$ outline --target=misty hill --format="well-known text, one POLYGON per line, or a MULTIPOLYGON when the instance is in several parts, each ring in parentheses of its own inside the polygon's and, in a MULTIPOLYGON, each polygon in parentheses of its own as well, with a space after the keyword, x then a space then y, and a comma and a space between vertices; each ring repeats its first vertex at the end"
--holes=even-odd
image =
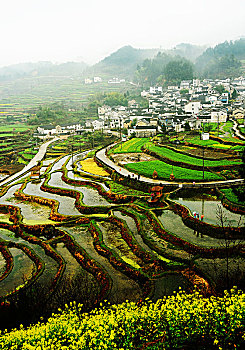
POLYGON ((170 54, 168 55, 178 56, 182 57, 194 62, 207 48, 207 46, 203 46, 195 45, 187 43, 182 43, 177 45, 172 49, 167 51, 166 53, 170 54))
POLYGON ((232 74, 236 75, 241 73, 241 67, 242 65, 241 60, 245 60, 245 38, 238 39, 239 40, 221 43, 217 45, 213 48, 208 48, 197 58, 196 63, 196 68, 199 73, 206 76, 211 76, 218 77, 226 75, 228 78, 232 74))
POLYGON ((168 50, 160 48, 148 49, 136 49, 129 45, 121 48, 92 67, 87 70, 87 73, 94 74, 110 76, 113 75, 125 77, 132 77, 134 73, 138 66, 142 64, 145 59, 151 59, 156 56, 159 52, 164 53, 171 56, 175 56, 177 55, 182 57, 193 61, 201 54, 202 54, 206 47, 183 43, 178 45, 172 50, 168 50))
POLYGON ((0 69, 0 79, 5 80, 18 78, 30 76, 62 76, 81 75, 84 70, 87 66, 87 64, 83 62, 70 62, 59 64, 54 64, 48 61, 41 61, 43 62, 31 63, 32 62, 27 63, 23 63, 7 66, 0 69))
POLYGON ((137 67, 137 63, 138 64, 142 63, 145 58, 151 58, 156 55, 159 49, 136 49, 131 46, 124 46, 101 61, 89 69, 88 68, 88 73, 93 74, 99 74, 102 76, 110 76, 115 75, 121 77, 127 77, 132 76, 137 67))

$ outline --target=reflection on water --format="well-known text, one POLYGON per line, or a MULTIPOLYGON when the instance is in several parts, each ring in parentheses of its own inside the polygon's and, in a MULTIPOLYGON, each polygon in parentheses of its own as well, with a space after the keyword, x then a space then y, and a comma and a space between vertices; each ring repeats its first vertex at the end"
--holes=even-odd
POLYGON ((220 200, 216 200, 212 198, 212 200, 208 200, 203 196, 197 196, 199 197, 185 198, 180 198, 174 199, 174 201, 189 208, 192 213, 197 211, 199 214, 199 218, 203 213, 204 217, 203 221, 211 224, 218 225, 221 223, 218 217, 218 212, 220 206, 222 208, 223 218, 226 218, 225 226, 233 226, 235 227, 244 225, 245 221, 245 218, 239 214, 236 214, 230 211, 223 207, 220 200))
POLYGON ((61 168, 65 162, 69 157, 69 155, 63 157, 53 165, 51 171, 55 171, 56 170, 61 169, 61 168))
POLYGON ((90 206, 110 206, 111 204, 107 201, 95 190, 91 188, 84 187, 71 185, 64 182, 63 182, 61 178, 62 174, 61 172, 55 172, 57 173, 52 173, 49 182, 49 186, 63 188, 68 189, 75 190, 83 194, 83 198, 82 200, 85 205, 90 206))
POLYGON ((167 295, 172 295, 174 291, 179 291, 180 286, 182 290, 184 290, 188 289, 188 285, 187 281, 182 275, 173 273, 169 273, 164 276, 160 278, 155 281, 155 292, 153 297, 153 301, 155 301, 160 298, 162 298, 167 295))
MULTIPOLYGON (((22 201, 14 197, 14 194, 21 185, 19 184, 20 185, 15 185, 10 188, 4 196, 0 197, 0 204, 11 205, 18 207, 21 209, 21 213, 23 217, 24 223, 28 223, 33 224, 34 221, 36 224, 40 224, 44 223, 46 224, 51 223, 54 221, 49 220, 50 211, 51 209, 49 207, 32 202, 22 201)), ((0 222, 1 220, 1 215, 0 217, 0 222)))
POLYGON ((56 200, 59 202, 59 206, 58 211, 60 214, 67 215, 81 215, 81 214, 75 207, 75 199, 65 196, 61 196, 56 194, 45 192, 43 192, 40 188, 41 184, 28 183, 26 187, 23 192, 27 194, 41 197, 56 200))
POLYGON ((161 223, 166 230, 187 241, 194 244, 198 245, 202 247, 221 247, 225 243, 223 240, 214 238, 204 235, 201 237, 194 234, 194 230, 184 225, 184 224, 181 217, 173 212, 169 210, 164 210, 160 211, 160 209, 157 213, 158 218, 161 223))
MULTIPOLYGON (((74 174, 73 171, 68 171, 67 176, 69 178, 73 180, 84 181, 91 182, 91 180, 84 178, 81 176, 79 176, 79 177, 74 174)), ((102 182, 94 181, 93 179, 93 183, 97 183, 102 186, 105 190, 105 191, 109 191, 110 189, 109 187, 102 182)), ((110 179, 109 176, 108 179, 110 179)))
POLYGON ((22 250, 15 248, 9 248, 10 252, 12 255, 14 259, 14 264, 13 269, 10 273, 1 283, 0 295, 3 296, 12 291, 18 286, 21 285, 27 280, 31 277, 34 270, 34 265, 32 261, 22 250))
POLYGON ((9 175, 8 174, 0 173, 0 181, 1 181, 8 177, 9 175))

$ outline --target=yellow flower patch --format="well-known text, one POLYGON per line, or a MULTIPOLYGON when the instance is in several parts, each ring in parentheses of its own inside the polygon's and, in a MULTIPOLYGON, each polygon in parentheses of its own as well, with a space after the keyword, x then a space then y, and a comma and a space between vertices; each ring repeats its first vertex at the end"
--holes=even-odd
POLYGON ((80 162, 81 165, 83 170, 92 174, 102 176, 108 176, 108 173, 101 167, 99 167, 93 159, 94 158, 88 158, 80 162))

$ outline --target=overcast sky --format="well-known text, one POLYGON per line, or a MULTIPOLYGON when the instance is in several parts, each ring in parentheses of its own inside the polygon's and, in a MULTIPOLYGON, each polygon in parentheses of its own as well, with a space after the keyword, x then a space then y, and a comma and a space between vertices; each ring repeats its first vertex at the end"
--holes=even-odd
POLYGON ((137 48, 170 48, 181 42, 212 45, 228 40, 234 40, 245 35, 245 0, 128 0, 0 0, 0 29, 1 35, 0 66, 21 62, 34 62, 42 60, 49 60, 53 62, 64 62, 74 60, 83 60, 90 64, 98 61, 124 45, 131 45, 137 48))

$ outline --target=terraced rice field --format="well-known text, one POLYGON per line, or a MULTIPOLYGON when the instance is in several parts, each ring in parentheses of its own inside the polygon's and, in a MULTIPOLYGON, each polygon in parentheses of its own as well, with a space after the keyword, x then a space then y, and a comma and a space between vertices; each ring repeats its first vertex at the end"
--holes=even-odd
MULTIPOLYGON (((202 167, 203 165, 203 159, 189 156, 187 155, 176 152, 175 151, 164 147, 160 147, 153 144, 149 144, 148 147, 149 150, 152 151, 158 155, 159 155, 168 159, 188 164, 196 165, 202 167)), ((207 167, 214 167, 230 165, 237 165, 241 164, 241 159, 233 160, 229 160, 225 159, 221 160, 211 160, 205 159, 204 164, 207 167)))
MULTIPOLYGON (((158 175, 158 179, 169 180, 172 171, 176 180, 181 180, 192 181, 197 180, 201 181, 203 178, 203 172, 196 170, 188 169, 168 164, 159 160, 154 160, 156 161, 152 161, 133 163, 129 163, 125 165, 128 170, 147 177, 151 179, 155 170, 158 175)), ((221 180, 223 178, 217 174, 209 172, 205 172, 204 179, 207 181, 217 180, 221 180)))
MULTIPOLYGON (((180 286, 185 289, 192 289, 195 283, 202 290, 210 288, 210 283, 215 283, 208 274, 204 274, 200 266, 200 257, 209 258, 212 254, 223 261, 223 253, 219 246, 224 243, 221 239, 212 237, 212 232, 216 232, 216 226, 210 226, 210 235, 195 236, 192 229, 183 222, 181 217, 163 202, 159 203, 159 207, 150 208, 146 201, 148 193, 131 189, 128 194, 125 186, 117 184, 110 187, 111 179, 102 177, 98 179, 98 169, 94 166, 90 168, 90 177, 83 177, 74 172, 86 152, 74 156, 66 155, 54 161, 43 161, 43 167, 45 172, 40 183, 33 183, 28 174, 18 182, 1 189, 0 208, 0 293, 1 308, 8 304, 10 314, 15 301, 24 309, 23 300, 29 309, 35 300, 37 312, 48 307, 51 311, 69 300, 78 300, 90 308, 105 299, 115 303, 127 300, 137 300, 147 297, 154 299, 170 294, 180 286), (43 303, 37 298, 41 292, 43 303)), ((209 225, 210 221, 206 220, 202 224, 209 225)))
MULTIPOLYGON (((173 172, 174 178, 178 181, 200 181, 204 179, 208 181, 217 180, 227 177, 239 176, 238 171, 242 164, 241 158, 238 154, 223 153, 212 151, 212 159, 207 158, 211 150, 201 150, 194 146, 188 148, 188 146, 177 148, 176 149, 158 144, 153 140, 145 138, 133 138, 128 141, 113 147, 108 152, 108 156, 112 156, 118 162, 130 171, 143 176, 152 178, 154 171, 157 171, 157 179, 168 180, 173 172), (137 157, 133 156, 131 162, 128 153, 141 153, 142 155, 138 157, 138 162, 134 161, 137 157), (150 155, 149 160, 144 159, 143 153, 150 155), (205 172, 203 178, 203 169, 205 172), (233 173, 237 172, 236 176, 233 173)), ((192 136, 191 140, 197 141, 195 145, 209 146, 214 144, 223 145, 217 141, 209 140, 203 141, 192 136)), ((244 146, 233 146, 233 151, 238 147, 237 150, 241 150, 244 146)), ((225 145, 227 149, 231 149, 231 145, 225 145)))

